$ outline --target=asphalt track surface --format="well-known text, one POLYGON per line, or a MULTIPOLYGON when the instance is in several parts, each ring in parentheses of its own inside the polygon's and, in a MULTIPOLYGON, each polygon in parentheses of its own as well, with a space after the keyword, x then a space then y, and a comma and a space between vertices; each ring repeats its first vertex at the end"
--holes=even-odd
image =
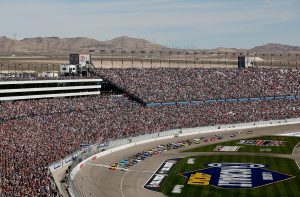
POLYGON ((234 138, 230 138, 230 134, 237 132, 233 131, 226 131, 194 135, 163 140, 135 146, 127 149, 121 150, 100 158, 94 161, 91 161, 80 170, 75 177, 74 184, 79 191, 77 194, 80 197, 159 197, 163 197, 165 194, 144 189, 143 186, 159 167, 166 159, 179 158, 190 156, 226 155, 260 155, 291 158, 295 159, 299 167, 300 161, 300 145, 298 144, 294 150, 292 155, 271 154, 263 153, 250 153, 232 152, 222 153, 218 152, 208 153, 210 152, 202 153, 179 153, 185 149, 181 149, 180 149, 160 154, 140 162, 136 165, 130 168, 129 171, 109 170, 107 166, 133 155, 139 152, 153 148, 160 144, 165 144, 185 139, 199 138, 201 136, 212 137, 217 133, 222 133, 224 136, 223 140, 219 140, 212 142, 205 143, 201 141, 201 144, 189 146, 186 149, 200 146, 204 146, 209 144, 222 142, 235 139, 246 138, 265 135, 271 135, 281 133, 300 131, 300 124, 294 124, 292 125, 278 126, 250 129, 254 132, 251 134, 246 134, 246 132, 239 134, 234 138))

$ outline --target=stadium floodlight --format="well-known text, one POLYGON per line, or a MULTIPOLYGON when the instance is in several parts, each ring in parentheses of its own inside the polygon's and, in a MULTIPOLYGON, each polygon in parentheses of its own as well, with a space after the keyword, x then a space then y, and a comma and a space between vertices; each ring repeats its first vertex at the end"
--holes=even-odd
POLYGON ((214 53, 215 52, 210 52, 209 58, 210 64, 211 66, 212 62, 212 57, 214 53))
POLYGON ((122 58, 121 62, 122 60, 122 69, 124 65, 124 54, 126 54, 126 50, 121 50, 122 58))
POLYGON ((185 57, 186 69, 187 67, 187 55, 189 54, 186 50, 185 53, 185 57))
POLYGON ((151 63, 150 61, 151 64, 151 69, 152 67, 152 65, 153 61, 152 63, 152 58, 154 51, 151 50, 150 52, 149 50, 150 56, 151 61, 150 59, 151 63))
POLYGON ((143 69, 143 58, 144 58, 142 54, 145 54, 145 51, 143 50, 141 51, 140 52, 141 56, 140 57, 142 67, 143 69))
POLYGON ((169 52, 169 66, 170 68, 171 58, 171 54, 174 52, 170 51, 169 52))
POLYGON ((271 59, 271 67, 273 64, 273 58, 274 54, 272 52, 270 57, 271 59))
POLYGON ((162 53, 164 52, 160 51, 159 50, 160 56, 160 65, 161 67, 161 63, 162 53))
POLYGON ((132 67, 133 67, 133 57, 136 52, 133 50, 129 53, 131 53, 132 67))
POLYGON ((279 59, 280 63, 280 67, 282 64, 282 54, 279 54, 280 58, 279 57, 280 61, 279 59))
POLYGON ((114 52, 115 54, 116 50, 111 50, 111 61, 112 69, 114 65, 113 61, 114 57, 114 52))
POLYGON ((288 53, 288 65, 290 65, 290 56, 292 55, 288 53))
POLYGON ((176 52, 177 56, 177 66, 179 69, 180 65, 180 56, 181 52, 179 51, 176 52))
POLYGON ((100 50, 100 54, 101 66, 102 69, 103 58, 102 60, 103 54, 104 52, 105 54, 105 50, 100 50))
POLYGON ((205 56, 206 53, 204 52, 206 51, 202 51, 202 59, 201 57, 202 61, 201 59, 202 66, 204 64, 205 56))
POLYGON ((196 50, 194 53, 194 64, 196 67, 196 59, 198 52, 196 50))

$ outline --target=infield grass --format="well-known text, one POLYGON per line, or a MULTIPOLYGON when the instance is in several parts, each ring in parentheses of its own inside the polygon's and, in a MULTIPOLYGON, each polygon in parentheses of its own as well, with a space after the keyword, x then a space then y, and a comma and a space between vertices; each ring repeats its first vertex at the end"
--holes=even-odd
MULTIPOLYGON (((246 140, 244 139, 234 140, 226 142, 218 143, 205 146, 202 146, 184 151, 185 152, 213 152, 216 147, 216 146, 220 145, 227 146, 240 146, 238 152, 248 152, 263 153, 267 153, 288 154, 292 154, 292 152, 294 148, 300 141, 300 137, 296 137, 276 136, 260 136, 262 137, 248 138, 246 139, 249 140, 269 140, 286 141, 286 145, 284 146, 263 146, 249 145, 239 144, 240 140, 246 140)), ((206 142, 201 142, 201 144, 205 143, 206 142)))
POLYGON ((268 197, 281 196, 279 197, 291 196, 295 197, 300 196, 300 174, 299 169, 294 160, 285 158, 270 157, 256 156, 231 156, 219 155, 217 156, 203 156, 195 157, 195 164, 187 164, 187 157, 181 160, 173 167, 164 181, 161 188, 163 193, 169 196, 176 197, 180 196, 185 197, 198 197, 202 196, 215 197, 268 197), (187 178, 177 175, 184 172, 192 171, 205 168, 205 164, 212 163, 218 163, 228 163, 232 162, 243 163, 254 163, 265 164, 269 166, 267 169, 284 173, 291 175, 295 177, 288 180, 257 188, 249 189, 228 189, 218 188, 210 185, 204 186, 186 185, 187 178), (173 194, 172 191, 176 184, 185 185, 180 194, 173 194))

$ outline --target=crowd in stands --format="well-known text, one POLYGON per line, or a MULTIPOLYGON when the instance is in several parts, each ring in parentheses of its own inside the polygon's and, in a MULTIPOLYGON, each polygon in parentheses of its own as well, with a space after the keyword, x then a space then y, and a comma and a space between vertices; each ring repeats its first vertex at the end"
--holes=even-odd
POLYGON ((110 69, 96 69, 99 75, 140 98, 146 102, 165 102, 188 101, 198 100, 217 99, 271 96, 293 96, 300 95, 300 68, 249 68, 243 69, 221 68, 136 68, 112 68, 110 69))
MULTIPOLYGON (((63 98, 32 100, 0 103, 0 197, 21 196, 42 196, 55 197, 60 196, 55 186, 52 176, 47 167, 52 163, 61 159, 79 149, 81 144, 91 144, 156 132, 179 128, 268 120, 293 118, 300 117, 300 99, 292 100, 276 100, 244 102, 223 102, 151 107, 146 107, 122 95, 100 95, 75 98, 63 98)), ((151 68, 147 69, 128 68, 124 69, 98 69, 97 74, 147 102, 187 101, 223 98, 235 98, 286 95, 300 95, 300 70, 287 68, 283 69, 258 68, 238 69, 212 68, 151 68)), ((38 78, 25 78, 31 81, 38 78)), ((6 80, 16 80, 8 78, 6 80)))
POLYGON ((91 144, 116 139, 179 128, 254 121, 300 117, 300 100, 281 100, 227 103, 211 103, 154 107, 145 107, 121 95, 113 96, 95 96, 75 98, 61 98, 10 102, 0 104, 0 117, 2 121, 0 127, 0 197, 15 196, 47 196, 52 197, 59 196, 47 167, 48 165, 70 154, 79 149, 81 144, 91 144))

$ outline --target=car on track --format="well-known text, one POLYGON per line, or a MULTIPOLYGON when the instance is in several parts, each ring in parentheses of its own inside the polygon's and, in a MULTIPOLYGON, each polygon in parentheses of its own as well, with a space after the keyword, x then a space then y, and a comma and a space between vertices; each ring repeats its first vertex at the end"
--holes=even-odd
POLYGON ((238 134, 240 134, 244 132, 245 131, 239 130, 235 132, 238 134))
POLYGON ((254 132, 250 130, 249 130, 245 133, 248 134, 252 134, 254 132))
POLYGON ((112 164, 109 168, 110 170, 114 170, 119 166, 117 165, 119 164, 116 163, 112 164))
POLYGON ((231 135, 230 133, 230 137, 234 138, 235 136, 236 138, 236 134, 232 133, 231 135))
POLYGON ((207 138, 205 136, 201 136, 200 139, 203 140, 207 138))
POLYGON ((210 138, 210 141, 216 141, 216 139, 217 138, 214 137, 210 138))

